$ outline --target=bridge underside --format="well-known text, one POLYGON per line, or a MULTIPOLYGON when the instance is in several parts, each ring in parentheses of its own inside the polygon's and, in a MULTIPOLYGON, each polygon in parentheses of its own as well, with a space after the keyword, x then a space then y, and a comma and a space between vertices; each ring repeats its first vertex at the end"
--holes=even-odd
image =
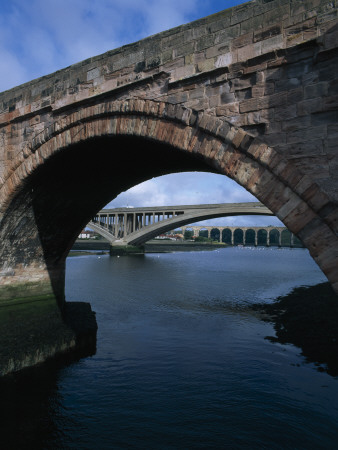
POLYGON ((58 153, 36 171, 8 208, 2 220, 1 238, 2 242, 2 254, 6 261, 8 267, 2 270, 8 279, 18 278, 18 291, 13 284, 0 285, 2 299, 21 297, 21 296, 54 294, 61 306, 64 299, 64 269, 65 259, 79 233, 98 210, 121 192, 152 177, 185 170, 212 171, 211 166, 206 166, 200 158, 195 158, 192 162, 190 156, 165 145, 159 145, 147 140, 142 140, 130 137, 92 139, 85 143, 68 148, 66 153, 58 153), (36 275, 36 267, 46 267, 40 274, 40 280, 36 275), (34 275, 37 280, 30 284, 34 275), (17 239, 22 229, 23 235, 17 239), (21 289, 24 284, 27 289, 21 289))
MULTIPOLYGON (((71 133, 68 125, 55 136, 41 142, 34 153, 27 157, 10 178, 11 183, 24 178, 23 182, 11 191, 8 204, 3 203, 4 211, 0 227, 2 272, 1 297, 5 299, 25 296, 54 295, 61 307, 64 301, 64 271, 65 259, 77 236, 95 213, 122 191, 155 176, 181 171, 208 171, 228 175, 250 191, 295 234, 300 238, 335 287, 338 279, 338 240, 334 230, 336 226, 336 211, 332 203, 311 179, 286 164, 280 156, 260 140, 252 137, 212 116, 197 115, 179 106, 164 112, 166 119, 158 119, 152 114, 145 119, 136 115, 130 108, 141 109, 153 107, 160 111, 162 104, 138 101, 112 105, 120 111, 122 106, 127 109, 127 115, 121 118, 107 115, 106 104, 101 117, 94 117, 88 124, 76 121, 71 133), (167 117, 169 112, 176 120, 170 122, 167 117)), ((96 108, 87 110, 91 117, 96 108)))

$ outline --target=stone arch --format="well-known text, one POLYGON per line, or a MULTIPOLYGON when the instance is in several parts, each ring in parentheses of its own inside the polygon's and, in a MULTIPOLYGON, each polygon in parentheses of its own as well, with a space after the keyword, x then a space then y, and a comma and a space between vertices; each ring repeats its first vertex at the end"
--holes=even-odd
POLYGON ((194 231, 193 226, 187 225, 188 226, 183 226, 182 229, 183 238, 184 236, 186 231, 191 232, 191 237, 195 236, 194 235, 194 231))
POLYGON ((232 232, 230 228, 226 228, 222 230, 222 242, 223 242, 229 245, 232 245, 232 232))
POLYGON ((271 229, 273 230, 269 230, 269 245, 272 246, 279 246, 280 238, 280 232, 276 229, 271 229))
MULTIPOLYGON (((168 172, 183 169, 189 165, 229 176, 244 187, 275 213, 278 218, 294 233, 298 235, 336 289, 338 281, 337 257, 338 253, 338 240, 335 234, 335 216, 331 212, 328 199, 310 179, 303 175, 290 163, 286 163, 281 156, 259 138, 255 138, 219 118, 181 106, 146 100, 132 99, 124 101, 106 101, 71 112, 57 119, 42 132, 32 138, 16 159, 14 165, 7 173, 0 191, 1 221, 0 237, 6 236, 6 231, 11 231, 10 219, 15 209, 22 219, 26 205, 33 200, 35 186, 29 183, 36 176, 43 176, 44 166, 59 154, 65 154, 69 148, 79 148, 99 139, 106 144, 108 138, 128 138, 138 142, 144 140, 165 146, 168 151, 175 148, 181 159, 178 164, 167 168, 168 172)), ((89 208, 81 221, 66 233, 65 241, 58 253, 55 247, 49 248, 43 227, 36 224, 35 244, 28 247, 33 252, 24 262, 22 256, 16 260, 13 254, 10 263, 28 266, 33 262, 39 265, 46 260, 50 279, 61 273, 65 257, 75 237, 95 211, 89 208)), ((7 242, 2 250, 1 262, 4 267, 10 254, 7 242)), ((132 185, 144 179, 141 174, 133 173, 132 185)), ((95 204, 98 210, 111 198, 103 198, 95 204)), ((31 222, 40 218, 37 211, 31 211, 31 222)), ((127 180, 121 190, 129 186, 127 180)), ((146 176, 153 176, 150 169, 146 176)))
POLYGON ((220 242, 221 241, 220 236, 221 236, 221 232, 219 228, 215 227, 210 230, 210 238, 214 241, 220 242))
POLYGON ((268 234, 267 230, 263 229, 259 229, 257 233, 257 241, 258 245, 267 245, 268 243, 268 234))
POLYGON ((209 236, 209 229, 208 231, 207 227, 202 227, 198 229, 198 237, 203 237, 208 238, 209 236))
POLYGON ((245 232, 245 245, 255 245, 255 237, 256 235, 255 230, 251 229, 247 229, 245 232))
POLYGON ((240 228, 236 228, 233 233, 234 233, 234 245, 244 245, 244 231, 240 228))

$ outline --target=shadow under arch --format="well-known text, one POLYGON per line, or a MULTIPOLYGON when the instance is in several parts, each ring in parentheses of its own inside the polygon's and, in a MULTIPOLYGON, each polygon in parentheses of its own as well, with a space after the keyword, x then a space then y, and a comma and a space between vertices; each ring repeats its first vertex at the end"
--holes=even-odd
POLYGON ((337 238, 330 227, 301 195, 306 183, 303 176, 294 169, 281 171, 281 158, 258 138, 254 138, 243 131, 218 118, 186 108, 152 101, 131 100, 119 102, 106 102, 73 112, 53 124, 42 133, 34 137, 22 152, 21 163, 10 173, 4 186, 0 192, 3 216, 0 227, 0 237, 5 235, 2 230, 10 231, 2 249, 1 260, 5 263, 8 256, 13 266, 19 262, 27 267, 45 264, 56 297, 62 306, 64 298, 64 265, 65 259, 76 237, 92 216, 120 192, 152 177, 185 170, 204 170, 227 175, 249 191, 271 210, 292 232, 300 237, 322 270, 334 286, 338 279, 338 269, 332 263, 338 243, 337 238), (11 238, 15 227, 15 252, 13 252, 11 238), (19 227, 12 220, 15 215, 20 219, 19 227), (30 231, 28 237, 24 235, 23 229, 30 231))

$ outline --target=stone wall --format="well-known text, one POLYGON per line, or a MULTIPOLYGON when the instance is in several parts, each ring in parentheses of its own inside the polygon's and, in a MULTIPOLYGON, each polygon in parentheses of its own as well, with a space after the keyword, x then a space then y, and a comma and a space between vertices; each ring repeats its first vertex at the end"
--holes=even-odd
POLYGON ((108 95, 117 98, 139 97, 157 99, 216 114, 255 134, 262 134, 268 142, 309 173, 321 180, 324 189, 337 200, 337 158, 334 144, 337 132, 337 64, 332 61, 336 54, 337 32, 337 1, 319 0, 254 0, 247 3, 91 58, 69 67, 0 94, 0 177, 5 177, 25 140, 41 132, 58 117, 63 115, 66 107, 81 107, 81 102, 102 95, 108 95))
MULTIPOLYGON (((69 195, 89 179, 89 172, 76 184, 71 181, 71 167, 76 170, 75 162, 60 163, 60 168, 50 166, 49 175, 31 184, 31 174, 38 173, 52 153, 85 141, 84 134, 90 139, 111 133, 136 135, 156 140, 180 148, 180 138, 184 135, 183 148, 208 160, 210 169, 232 177, 273 210, 297 234, 312 221, 301 238, 305 241, 318 228, 318 236, 338 235, 338 153, 336 149, 337 130, 338 68, 337 44, 338 40, 337 0, 254 0, 244 4, 92 58, 0 94, 0 235, 3 241, 0 250, 1 274, 15 266, 24 272, 27 265, 38 266, 45 272, 38 277, 52 276, 55 265, 61 267, 68 248, 82 222, 68 226, 64 234, 63 253, 58 255, 58 241, 49 218, 64 222, 73 210, 81 212, 69 195), (232 149, 239 149, 246 154, 244 166, 240 154, 224 149, 216 155, 211 151, 214 144, 220 146, 223 137, 232 149), (120 125, 119 118, 109 119, 108 114, 135 114, 120 125), (146 114, 146 128, 139 133, 135 119, 146 114), (256 179, 248 177, 252 170, 250 158, 258 163, 256 179), (63 173, 67 169, 67 184, 54 174, 58 170, 63 173), (195 130, 204 130, 196 142, 195 130), (159 122, 164 131, 156 133, 159 122), (25 227, 31 234, 21 236, 25 227), (177 136, 168 137, 168 129, 177 136)), ((139 163, 150 176, 166 170, 162 167, 150 169, 141 158, 139 163)), ((97 196, 109 202, 108 191, 97 187, 97 196)), ((91 209, 104 206, 92 198, 91 209)), ((109 193, 114 195, 124 187, 120 184, 109 193)), ((182 161, 175 169, 190 166, 182 161)), ((128 162, 116 153, 115 160, 128 162)), ((334 267, 337 254, 329 264, 334 267)), ((142 177, 134 173, 134 182, 142 177)), ((319 253, 311 243, 315 257, 319 253)), ((1 277, 2 282, 9 279, 6 274, 1 277)))

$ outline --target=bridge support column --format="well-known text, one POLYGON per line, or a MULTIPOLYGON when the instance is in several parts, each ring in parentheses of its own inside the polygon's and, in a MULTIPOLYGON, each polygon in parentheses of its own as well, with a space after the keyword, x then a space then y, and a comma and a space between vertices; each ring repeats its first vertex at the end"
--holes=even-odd
MULTIPOLYGON (((1 338, 0 353, 0 376, 15 372, 27 367, 33 366, 59 354, 71 351, 77 351, 83 347, 82 356, 92 355, 95 351, 95 345, 97 325, 89 304, 79 302, 74 311, 72 304, 65 302, 64 293, 65 267, 64 261, 58 263, 44 262, 42 258, 37 258, 28 264, 12 261, 11 265, 5 265, 4 261, 0 259, 2 265, 0 269, 0 334, 1 338)), ((17 258, 26 252, 20 248, 20 243, 17 243, 17 258)))
POLYGON ((127 214, 123 214, 123 218, 122 227, 123 231, 122 233, 122 237, 126 237, 127 235, 127 214))
POLYGON ((142 246, 135 246, 126 244, 124 245, 111 245, 110 248, 110 255, 113 256, 122 256, 136 254, 144 254, 144 247, 142 246))

